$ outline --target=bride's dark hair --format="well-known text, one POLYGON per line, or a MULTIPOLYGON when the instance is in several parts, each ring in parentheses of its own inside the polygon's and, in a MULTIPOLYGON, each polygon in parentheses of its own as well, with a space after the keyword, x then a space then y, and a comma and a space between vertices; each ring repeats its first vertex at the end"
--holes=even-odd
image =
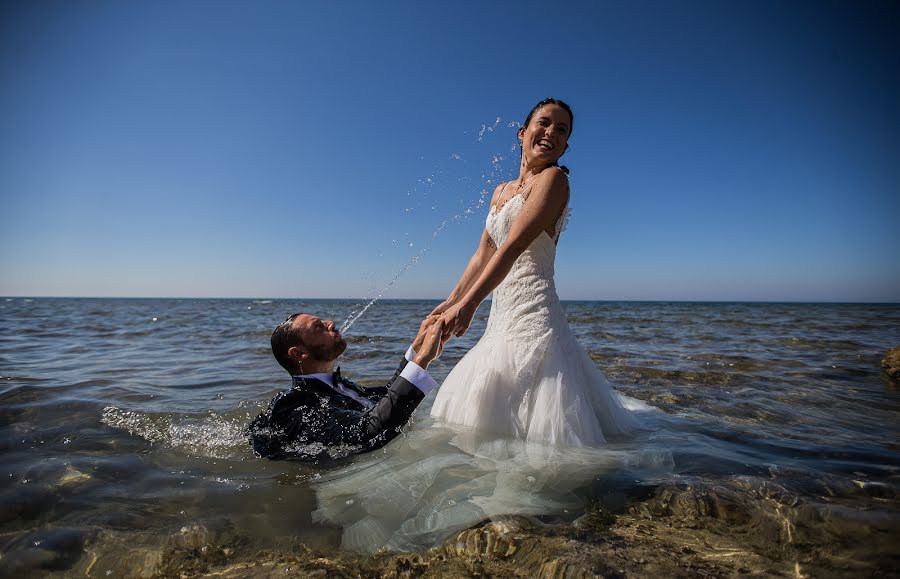
MULTIPOLYGON (((570 106, 568 104, 561 100, 549 97, 538 102, 530 111, 524 121, 523 126, 527 127, 533 116, 541 107, 550 104, 554 104, 561 107, 569 114, 570 118, 569 136, 571 135, 573 128, 574 120, 574 116, 570 106)), ((550 165, 559 167, 564 173, 569 174, 569 170, 565 165, 561 166, 557 161, 550 165)))

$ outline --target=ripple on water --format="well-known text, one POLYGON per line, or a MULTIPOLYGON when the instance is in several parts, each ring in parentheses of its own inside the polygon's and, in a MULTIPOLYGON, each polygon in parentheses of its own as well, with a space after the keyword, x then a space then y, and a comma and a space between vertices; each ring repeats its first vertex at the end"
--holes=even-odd
MULTIPOLYGON (((295 549, 297 542, 336 546, 343 529, 309 523, 317 499, 310 485, 337 472, 326 468, 253 459, 242 430, 288 378, 272 359, 268 341, 272 327, 293 311, 309 311, 340 320, 353 310, 353 302, 217 300, 45 300, 5 302, 0 341, 0 444, 6 469, 0 475, 0 524, 5 535, 0 575, 38 576, 63 567, 73 576, 112 574, 128 576, 158 573, 164 557, 183 557, 183 571, 213 559, 190 559, 195 546, 234 550, 295 549), (65 333, 42 323, 62 309, 73 317, 65 333), (246 534, 234 539, 223 518, 246 534), (77 538, 82 528, 102 529, 98 534, 77 538), (57 536, 34 534, 38 530, 66 529, 57 536), (194 539, 176 537, 184 527, 194 539), (221 314, 209 325, 211 307, 221 314), (80 548, 83 558, 65 558, 80 548)), ((881 372, 879 359, 900 333, 900 308, 875 305, 579 303, 564 305, 574 330, 597 364, 622 391, 664 410, 640 444, 674 456, 674 473, 641 483, 654 491, 651 498, 610 486, 597 491, 607 506, 634 523, 632 538, 651 537, 654 547, 670 541, 713 558, 727 558, 707 545, 732 544, 727 557, 767 554, 772 558, 750 570, 761 575, 799 572, 811 576, 892 574, 900 565, 896 546, 900 476, 900 445, 894 436, 900 408, 897 388, 881 372)), ((358 383, 380 386, 392 373, 422 318, 436 302, 380 302, 354 324, 343 372, 358 383)), ((481 308, 467 336, 453 341, 432 368, 439 380, 474 344, 484 327, 487 308, 481 308)), ((414 445, 428 402, 427 398, 408 441, 414 445)))

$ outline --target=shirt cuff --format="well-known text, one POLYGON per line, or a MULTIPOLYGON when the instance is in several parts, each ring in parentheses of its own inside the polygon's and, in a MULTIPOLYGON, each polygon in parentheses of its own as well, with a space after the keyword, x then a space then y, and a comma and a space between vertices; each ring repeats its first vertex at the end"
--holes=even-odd
POLYGON ((416 353, 411 345, 410 346, 405 355, 405 359, 409 362, 413 361, 416 355, 416 353))
POLYGON ((422 392, 426 394, 438 387, 438 385, 428 372, 413 361, 409 361, 399 376, 405 379, 422 392))

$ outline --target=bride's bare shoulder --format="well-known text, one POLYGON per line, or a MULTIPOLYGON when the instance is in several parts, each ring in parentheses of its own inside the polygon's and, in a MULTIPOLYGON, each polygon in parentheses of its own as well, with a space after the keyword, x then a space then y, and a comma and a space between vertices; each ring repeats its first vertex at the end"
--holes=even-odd
POLYGON ((552 199, 563 204, 568 203, 569 189, 568 175, 561 169, 555 166, 551 166, 544 170, 535 178, 530 197, 535 197, 545 199, 552 199))
POLYGON ((552 166, 545 169, 538 175, 538 179, 542 180, 549 188, 560 189, 568 189, 569 184, 568 173, 558 166, 552 166))
POLYGON ((494 207, 498 202, 502 192, 505 188, 509 182, 501 182, 496 186, 494 191, 490 200, 490 207, 494 207))

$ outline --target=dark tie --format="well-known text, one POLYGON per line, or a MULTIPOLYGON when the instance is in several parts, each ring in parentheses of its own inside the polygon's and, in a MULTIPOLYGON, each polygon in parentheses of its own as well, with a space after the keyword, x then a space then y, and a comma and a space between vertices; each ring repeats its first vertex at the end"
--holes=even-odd
POLYGON ((342 378, 340 372, 340 367, 337 367, 333 372, 332 379, 333 377, 333 383, 335 387, 336 387, 342 384, 342 378))

